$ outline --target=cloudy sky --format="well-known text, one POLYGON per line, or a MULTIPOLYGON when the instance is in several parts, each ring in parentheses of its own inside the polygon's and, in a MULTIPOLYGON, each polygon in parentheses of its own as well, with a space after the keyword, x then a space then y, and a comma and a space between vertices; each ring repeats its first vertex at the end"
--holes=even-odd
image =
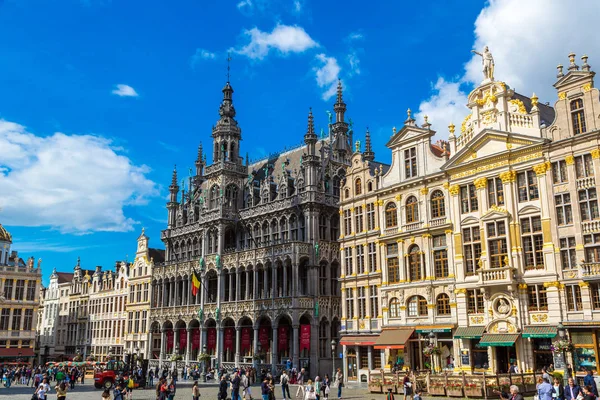
POLYGON ((176 2, 99 0, 0 0, 0 87, 0 222, 14 234, 14 250, 43 259, 45 281, 53 268, 69 272, 80 255, 84 267, 112 268, 117 260, 133 259, 135 240, 144 226, 154 247, 162 247, 159 231, 166 227, 165 201, 174 163, 184 176, 193 164, 199 142, 208 148, 227 72, 227 53, 231 54, 231 83, 235 90, 234 100, 243 132, 242 152, 254 159, 299 143, 304 135, 308 107, 313 107, 317 129, 325 127, 337 80, 343 80, 348 111, 359 140, 368 126, 372 134, 377 158, 387 162, 391 157, 384 146, 394 126, 400 127, 410 107, 420 121, 427 114, 439 138, 445 138, 450 121, 458 125, 466 113, 465 103, 468 92, 481 80, 480 59, 470 52, 488 44, 496 61, 496 76, 524 95, 538 94, 540 101, 554 103, 556 65, 568 63, 567 56, 572 50, 579 57, 586 53, 593 68, 600 55, 600 45, 593 30, 600 11, 599 1, 496 0, 488 2, 448 0, 424 2, 360 1, 329 2, 302 0, 180 1, 176 2))

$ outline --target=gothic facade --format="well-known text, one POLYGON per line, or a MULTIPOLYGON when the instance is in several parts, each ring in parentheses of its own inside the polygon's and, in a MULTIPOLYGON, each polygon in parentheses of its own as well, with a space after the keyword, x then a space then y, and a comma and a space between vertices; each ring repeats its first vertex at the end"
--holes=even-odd
POLYGON ((153 270, 152 351, 161 361, 180 356, 188 363, 195 361, 201 351, 210 354, 213 362, 227 367, 266 363, 278 367, 289 359, 297 366, 308 366, 313 373, 330 371, 331 357, 330 341, 338 339, 341 313, 337 278, 339 274, 339 226, 338 203, 340 190, 351 155, 352 130, 345 120, 346 106, 342 98, 342 86, 338 84, 337 99, 330 117, 328 135, 317 136, 311 110, 303 145, 252 163, 240 156, 241 129, 235 118, 231 86, 228 82, 223 89, 223 99, 219 109, 220 118, 212 130, 212 164, 207 166, 201 145, 195 165, 195 174, 178 185, 177 172, 173 172, 168 208, 168 225, 161 236, 166 248, 166 262, 153 270), (198 274, 201 282, 198 294, 192 295, 192 276, 198 274))
POLYGON ((373 369, 397 367, 454 371, 507 372, 512 363, 527 372, 553 364, 560 370, 569 362, 577 372, 597 367, 599 358, 600 298, 600 221, 595 178, 600 172, 600 130, 596 111, 600 109, 599 96, 585 55, 580 69, 571 53, 566 73, 560 65, 556 82, 557 98, 553 107, 541 103, 535 94, 527 97, 489 76, 468 95, 469 114, 462 123, 459 136, 454 125, 448 127, 448 142, 431 143, 434 132, 428 122, 418 127, 410 115, 399 131, 394 130, 388 145, 392 153, 392 164, 388 169, 375 166, 371 150, 355 153, 342 190, 342 271, 344 368, 349 379, 365 379, 373 369), (573 352, 564 360, 559 352, 551 352, 552 341, 558 340, 558 324, 566 326, 566 334, 573 344, 573 352))

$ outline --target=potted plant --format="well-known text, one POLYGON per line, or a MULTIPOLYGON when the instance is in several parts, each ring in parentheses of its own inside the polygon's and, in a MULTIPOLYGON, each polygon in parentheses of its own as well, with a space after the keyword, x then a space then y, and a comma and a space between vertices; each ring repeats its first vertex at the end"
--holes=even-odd
POLYGON ((431 395, 439 395, 444 396, 445 394, 445 383, 442 381, 438 380, 430 379, 428 386, 428 394, 431 395))
POLYGON ((439 355, 441 354, 441 350, 437 347, 432 344, 428 344, 423 350, 423 354, 426 356, 439 355))
POLYGON ((382 393, 382 382, 380 377, 372 376, 371 375, 370 381, 368 385, 369 391, 372 393, 382 393))
POLYGON ((533 375, 528 375, 524 377, 524 392, 535 392, 536 390, 536 383, 533 375))
POLYGON ((92 362, 96 361, 96 358, 93 356, 91 355, 87 357, 86 360, 87 361, 92 362))
POLYGON ((463 397, 462 384, 462 383, 454 381, 449 381, 446 387, 446 391, 448 396, 455 397, 463 397))
POLYGON ((573 346, 570 340, 564 339, 560 339, 552 343, 551 347, 551 351, 556 353, 569 352, 573 351, 573 346))
POLYGON ((483 395, 481 386, 475 383, 466 383, 464 386, 464 392, 465 396, 470 397, 482 397, 482 394, 483 395))
POLYGON ((394 378, 389 376, 384 375, 383 380, 382 388, 384 393, 387 393, 390 388, 394 393, 396 390, 396 383, 394 378))
POLYGON ((202 362, 209 363, 211 359, 211 355, 206 353, 199 353, 197 359, 198 362, 202 362))
POLYGON ((174 354, 170 357, 170 361, 173 362, 179 361, 183 360, 183 356, 178 354, 174 354))

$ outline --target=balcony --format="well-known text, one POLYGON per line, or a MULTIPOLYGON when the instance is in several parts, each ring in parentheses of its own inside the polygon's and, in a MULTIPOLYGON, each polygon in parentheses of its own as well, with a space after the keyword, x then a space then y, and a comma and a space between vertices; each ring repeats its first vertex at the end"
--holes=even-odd
POLYGON ((398 228, 397 226, 395 227, 385 228, 383 232, 384 236, 393 235, 397 233, 398 233, 398 228))
POLYGON ((595 177, 593 176, 588 176, 590 177, 585 177, 577 179, 576 182, 577 189, 584 189, 592 187, 596 186, 595 185, 595 177))
POLYGON ((483 269, 478 271, 479 276, 480 278, 479 282, 482 284, 494 285, 503 284, 509 284, 513 283, 514 277, 514 268, 506 266, 501 268, 487 269, 483 269))
POLYGON ((422 222, 417 222, 413 223, 404 225, 404 230, 406 231, 410 231, 420 229, 422 226, 422 222))
POLYGON ((432 227, 436 227, 441 226, 447 224, 447 221, 445 217, 441 217, 443 218, 437 218, 430 220, 429 226, 432 227))
POLYGON ((592 262, 590 263, 582 263, 580 266, 580 270, 581 278, 586 279, 591 279, 600 278, 600 262, 592 262))
POLYGON ((600 232, 600 220, 593 220, 589 221, 583 221, 582 224, 582 229, 584 234, 598 232, 600 232))

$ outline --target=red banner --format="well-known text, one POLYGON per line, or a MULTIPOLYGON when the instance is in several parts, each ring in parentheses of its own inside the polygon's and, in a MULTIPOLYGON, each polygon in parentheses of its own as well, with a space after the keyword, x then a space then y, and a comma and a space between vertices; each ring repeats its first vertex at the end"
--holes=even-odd
POLYGON ((213 328, 207 328, 207 350, 214 350, 216 347, 216 343, 217 337, 216 332, 216 328, 212 327, 213 328))
POLYGON ((224 350, 227 350, 234 351, 235 335, 235 329, 233 328, 225 328, 224 335, 224 350))
POLYGON ((265 352, 269 351, 270 347, 269 330, 271 329, 268 327, 260 327, 259 330, 259 344, 260 342, 262 349, 260 349, 264 352, 265 352))
POLYGON ((199 349, 200 347, 200 329, 193 329, 192 332, 192 349, 199 349))
POLYGON ((166 333, 166 347, 168 350, 173 348, 174 342, 174 333, 172 330, 168 330, 166 333))
POLYGON ((251 346, 251 336, 252 332, 251 328, 242 328, 241 335, 241 351, 243 352, 246 350, 250 350, 251 346))
POLYGON ((287 350, 288 348, 288 326, 279 326, 278 329, 278 351, 287 350))
POLYGON ((187 349, 187 330, 185 329, 179 329, 179 349, 187 349))
POLYGON ((300 335, 300 352, 304 349, 310 350, 310 348, 311 328, 309 324, 303 324, 299 327, 301 328, 300 335))

